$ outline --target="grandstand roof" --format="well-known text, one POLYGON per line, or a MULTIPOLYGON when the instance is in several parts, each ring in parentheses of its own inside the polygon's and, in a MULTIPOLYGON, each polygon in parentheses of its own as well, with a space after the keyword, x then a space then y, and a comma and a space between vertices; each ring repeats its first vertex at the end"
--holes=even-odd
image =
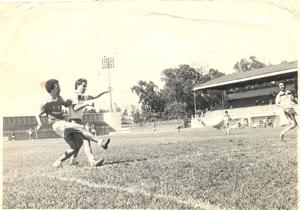
POLYGON ((292 61, 294 62, 285 63, 277 65, 266 66, 266 67, 248 71, 226 75, 209 81, 200 85, 194 87, 193 89, 194 91, 198 90, 213 89, 220 89, 234 86, 235 85, 240 85, 246 82, 249 83, 253 83, 254 81, 258 82, 259 81, 264 81, 274 79, 274 80, 278 79, 282 79, 286 76, 287 77, 292 75, 292 76, 296 75, 298 71, 297 66, 297 61, 292 61))

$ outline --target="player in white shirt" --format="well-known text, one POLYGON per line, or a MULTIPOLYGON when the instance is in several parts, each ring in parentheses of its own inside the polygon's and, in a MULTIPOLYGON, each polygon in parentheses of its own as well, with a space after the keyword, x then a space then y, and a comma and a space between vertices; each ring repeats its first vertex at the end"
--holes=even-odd
POLYGON ((286 90, 286 85, 284 82, 280 82, 279 85, 280 92, 277 95, 275 101, 276 105, 282 108, 286 117, 288 120, 290 125, 281 132, 280 135, 281 140, 285 139, 284 138, 285 133, 293 129, 298 126, 297 122, 295 117, 297 113, 296 112, 294 108, 297 104, 297 102, 294 97, 291 91, 290 90, 286 90))
MULTIPOLYGON (((82 78, 79 79, 75 81, 75 93, 73 98, 72 99, 72 104, 69 108, 69 121, 75 123, 82 125, 84 109, 88 106, 94 106, 94 103, 90 101, 98 98, 104 94, 109 92, 110 91, 106 91, 101 93, 96 96, 84 95, 85 92, 87 87, 87 80, 82 78)), ((77 151, 71 158, 70 165, 74 165, 78 164, 76 158, 80 149, 82 145, 83 142, 84 146, 84 149, 89 161, 92 163, 94 160, 94 156, 92 152, 90 140, 84 139, 78 139, 78 141, 81 141, 81 144, 78 144, 78 147, 76 151, 77 151)), ((97 142, 99 146, 100 146, 104 149, 107 149, 109 142, 110 144, 110 140, 109 138, 107 139, 101 140, 97 142)))
POLYGON ((224 121, 225 134, 230 134, 229 123, 231 119, 231 118, 228 113, 228 111, 225 111, 225 114, 223 119, 224 121))

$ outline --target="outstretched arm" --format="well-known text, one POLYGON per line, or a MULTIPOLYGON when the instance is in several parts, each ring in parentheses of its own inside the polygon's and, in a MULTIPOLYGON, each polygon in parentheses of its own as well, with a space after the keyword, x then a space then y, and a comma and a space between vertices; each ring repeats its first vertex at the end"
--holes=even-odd
POLYGON ((101 93, 96 96, 91 96, 89 95, 87 99, 88 100, 93 100, 98 98, 105 94, 110 92, 110 90, 106 90, 108 91, 105 91, 101 93))

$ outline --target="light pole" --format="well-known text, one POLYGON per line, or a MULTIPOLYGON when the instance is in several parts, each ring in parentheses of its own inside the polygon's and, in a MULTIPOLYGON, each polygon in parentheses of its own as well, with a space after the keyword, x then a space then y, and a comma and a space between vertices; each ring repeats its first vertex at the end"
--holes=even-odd
POLYGON ((110 57, 108 58, 104 56, 102 59, 102 69, 108 69, 108 76, 109 82, 110 98, 110 112, 113 112, 112 99, 112 89, 111 84, 110 73, 110 69, 113 68, 114 68, 114 57, 110 57))
POLYGON ((193 94, 194 96, 194 116, 196 117, 197 108, 196 105, 196 91, 195 89, 193 94))

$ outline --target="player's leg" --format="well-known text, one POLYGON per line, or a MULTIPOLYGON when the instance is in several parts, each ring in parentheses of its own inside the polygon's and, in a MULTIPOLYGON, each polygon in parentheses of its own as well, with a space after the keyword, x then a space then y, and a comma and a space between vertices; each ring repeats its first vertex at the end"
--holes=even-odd
POLYGON ((83 129, 81 129, 80 125, 78 126, 73 123, 67 124, 68 127, 65 128, 65 135, 69 133, 75 133, 73 132, 80 133, 83 135, 84 139, 95 142, 96 143, 104 149, 107 149, 110 142, 110 138, 105 139, 101 139, 94 136, 89 132, 83 129))
POLYGON ((228 122, 227 129, 227 133, 229 136, 230 132, 230 127, 228 122))
POLYGON ((59 136, 64 137, 70 133, 80 133, 83 135, 85 139, 95 142, 104 149, 107 149, 110 142, 110 139, 100 139, 94 136, 89 132, 86 131, 82 125, 75 123, 68 122, 63 120, 61 120, 56 122, 52 125, 53 130, 59 135, 59 136))
MULTIPOLYGON (((84 126, 79 124, 65 121, 60 121, 60 124, 63 124, 65 132, 65 133, 76 132, 81 132, 85 139, 92 141, 101 145, 103 140, 96 137, 91 133, 85 130, 84 126)), ((108 141, 110 141, 109 139, 108 141)))
POLYGON ((226 126, 226 134, 228 134, 229 136, 230 132, 229 123, 227 123, 226 126))
POLYGON ((102 159, 96 160, 92 152, 91 145, 89 140, 84 139, 83 142, 84 146, 84 150, 88 159, 89 162, 92 167, 96 167, 102 165, 102 164, 104 161, 104 159, 102 159))
POLYGON ((74 155, 74 154, 76 150, 76 144, 74 142, 74 138, 73 136, 69 134, 70 135, 66 135, 64 139, 65 139, 65 141, 69 144, 70 148, 67 150, 65 152, 60 158, 53 163, 53 166, 57 168, 60 167, 62 167, 62 163, 73 155, 74 155))
POLYGON ((82 135, 83 134, 77 133, 73 133, 74 143, 76 144, 76 148, 73 156, 71 156, 70 163, 70 165, 78 165, 77 157, 81 147, 83 143, 83 139, 84 139, 82 135))
POLYGON ((295 117, 295 113, 285 113, 286 116, 289 122, 289 126, 284 129, 280 134, 280 137, 283 142, 284 139, 284 135, 289 131, 293 129, 298 126, 298 124, 295 117))

